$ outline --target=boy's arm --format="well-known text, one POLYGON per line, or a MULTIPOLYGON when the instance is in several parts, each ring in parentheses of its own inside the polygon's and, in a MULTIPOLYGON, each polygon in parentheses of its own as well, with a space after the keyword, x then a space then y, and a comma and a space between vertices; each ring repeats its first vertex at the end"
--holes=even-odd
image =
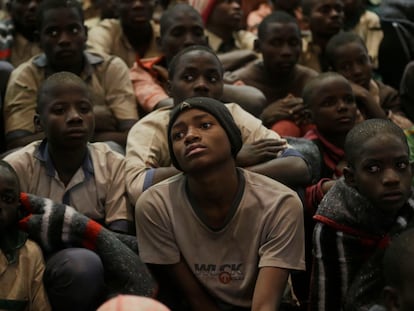
POLYGON ((356 101, 358 104, 359 108, 364 114, 367 119, 375 118, 386 119, 387 115, 381 106, 379 102, 377 103, 373 96, 369 92, 369 91, 357 84, 350 82, 356 101))
POLYGON ((160 284, 161 289, 162 291, 163 285, 169 287, 173 286, 181 293, 183 298, 190 304, 191 310, 204 311, 219 311, 218 307, 213 300, 208 294, 195 277, 185 262, 181 259, 179 263, 171 265, 149 265, 150 270, 153 272, 160 284))
POLYGON ((302 157, 298 156, 285 156, 287 157, 276 158, 272 160, 265 162, 246 168, 251 171, 262 174, 278 181, 286 185, 291 186, 303 186, 307 184, 311 181, 311 171, 307 163, 302 157))
POLYGON ((281 302, 282 298, 286 285, 289 273, 288 270, 274 267, 264 267, 260 269, 259 274, 257 279, 253 296, 252 307, 252 311, 273 311, 277 310, 281 302))

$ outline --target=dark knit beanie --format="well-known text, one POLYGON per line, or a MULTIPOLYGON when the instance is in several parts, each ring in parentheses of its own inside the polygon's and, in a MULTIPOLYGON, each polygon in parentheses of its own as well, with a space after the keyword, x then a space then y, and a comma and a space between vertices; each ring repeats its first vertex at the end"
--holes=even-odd
POLYGON ((168 127, 168 142, 171 161, 177 169, 181 170, 173 151, 171 136, 171 130, 175 121, 182 112, 191 109, 197 109, 205 111, 209 113, 215 117, 227 134, 231 147, 231 152, 234 158, 240 150, 243 144, 240 130, 236 124, 230 112, 223 103, 212 98, 200 97, 194 97, 184 101, 178 105, 171 111, 169 124, 168 127))

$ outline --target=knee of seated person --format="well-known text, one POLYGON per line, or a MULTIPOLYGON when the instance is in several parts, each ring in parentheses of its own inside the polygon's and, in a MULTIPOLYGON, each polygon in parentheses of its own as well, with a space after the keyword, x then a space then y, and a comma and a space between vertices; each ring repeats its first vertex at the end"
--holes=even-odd
POLYGON ((64 311, 68 310, 89 311, 96 310, 97 306, 103 301, 105 288, 104 279, 104 271, 102 263, 98 255, 89 250, 81 248, 70 248, 58 252, 48 259, 44 275, 44 284, 49 297, 50 302, 54 310, 64 311))

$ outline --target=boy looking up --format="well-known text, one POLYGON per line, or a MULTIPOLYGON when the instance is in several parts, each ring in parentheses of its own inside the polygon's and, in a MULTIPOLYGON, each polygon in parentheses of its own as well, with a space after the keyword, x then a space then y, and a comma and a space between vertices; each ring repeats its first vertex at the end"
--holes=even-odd
POLYGON ((18 226, 20 202, 19 199, 20 193, 19 180, 13 168, 6 162, 0 160, 0 285, 0 310, 27 310, 46 311, 51 310, 43 284, 43 274, 45 269, 43 257, 41 250, 35 243, 27 238, 27 234, 18 230, 18 226))
POLYGON ((99 222, 114 231, 128 232, 128 222, 131 218, 131 213, 125 192, 124 169, 125 165, 123 156, 112 150, 104 143, 87 143, 94 131, 94 116, 92 108, 92 94, 82 79, 74 74, 66 72, 60 72, 49 77, 39 89, 37 103, 37 114, 35 118, 36 127, 43 131, 46 138, 42 141, 36 141, 8 155, 5 159, 13 166, 20 177, 22 191, 49 198, 55 201, 70 205, 83 214, 99 222))
POLYGON ((385 249, 395 236, 413 225, 414 207, 410 198, 411 194, 412 166, 409 162, 409 148, 403 131, 391 121, 380 119, 370 119, 357 125, 346 135, 345 150, 347 164, 343 171, 345 179, 338 181, 322 200, 314 218, 317 222, 314 232, 314 266, 311 289, 312 293, 311 300, 312 310, 366 310, 377 301, 384 285, 381 270, 381 264, 385 249))
POLYGON ((170 156, 175 167, 184 172, 152 187, 141 195, 136 205, 137 234, 141 257, 150 267, 158 278, 162 290, 168 285, 179 289, 192 310, 227 310, 232 307, 238 310, 278 310, 290 270, 300 270, 304 268, 303 223, 301 203, 295 192, 268 177, 237 168, 235 158, 243 144, 240 131, 226 106, 213 98, 195 97, 186 100, 172 110, 168 128, 168 141, 170 156), (253 224, 254 232, 244 230, 253 224), (181 208, 174 208, 178 202, 181 208))
POLYGON ((18 70, 14 70, 10 77, 6 93, 4 109, 6 139, 9 149, 20 146, 44 137, 43 133, 36 131, 33 125, 33 118, 35 114, 37 91, 42 82, 51 74, 61 71, 71 72, 81 77, 87 84, 93 97, 93 103, 96 124, 94 134, 91 138, 95 141, 114 141, 124 146, 128 130, 138 119, 137 107, 128 74, 128 68, 119 58, 110 56, 102 56, 84 51, 87 33, 84 23, 82 9, 79 2, 75 0, 62 1, 58 0, 44 0, 39 7, 37 19, 40 38, 40 44, 44 52, 21 65, 18 70))
MULTIPOLYGON (((280 138, 278 134, 265 128, 258 119, 249 114, 236 104, 232 103, 225 105, 231 112, 242 133, 243 147, 237 158, 238 166, 245 167, 258 173, 262 173, 281 182, 294 186, 306 184, 310 179, 308 166, 299 153, 295 150, 289 148, 285 140, 280 138)), ((169 119, 169 112, 172 106, 161 108, 149 114, 134 126, 128 137, 126 160, 126 176, 128 191, 132 202, 135 202, 138 197, 145 189, 158 182, 179 173, 177 169, 171 166, 171 159, 168 152, 166 129, 169 119)), ((170 92, 175 105, 191 97, 201 96, 221 99, 223 95, 223 68, 215 53, 205 46, 191 46, 178 53, 172 61, 169 68, 170 92)))

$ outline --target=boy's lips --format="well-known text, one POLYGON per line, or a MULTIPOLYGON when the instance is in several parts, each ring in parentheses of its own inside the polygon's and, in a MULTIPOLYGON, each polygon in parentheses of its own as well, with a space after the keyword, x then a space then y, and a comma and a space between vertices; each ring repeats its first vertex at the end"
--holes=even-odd
POLYGON ((203 151, 207 148, 203 145, 199 144, 192 144, 188 146, 187 146, 185 150, 185 156, 188 157, 203 151))
POLYGON ((402 191, 389 191, 391 192, 386 192, 382 194, 382 199, 386 201, 396 201, 401 200, 404 194, 402 191))

